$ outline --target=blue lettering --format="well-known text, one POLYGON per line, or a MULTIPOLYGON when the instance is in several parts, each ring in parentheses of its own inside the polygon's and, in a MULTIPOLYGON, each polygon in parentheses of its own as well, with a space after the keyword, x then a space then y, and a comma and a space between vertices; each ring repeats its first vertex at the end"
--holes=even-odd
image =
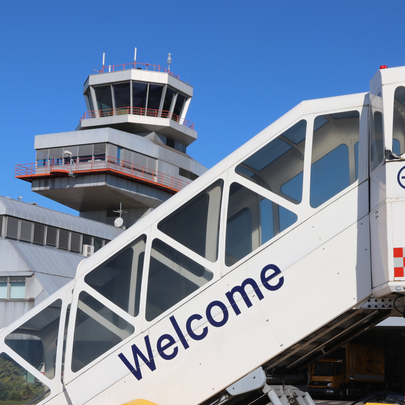
POLYGON ((201 334, 199 335, 194 332, 191 327, 191 325, 192 321, 197 320, 201 320, 202 316, 198 314, 192 314, 188 319, 186 323, 186 328, 187 332, 192 339, 195 340, 200 340, 204 339, 207 335, 208 331, 208 327, 204 327, 201 334))
POLYGON ((215 327, 221 327, 226 324, 227 321, 229 317, 229 314, 227 309, 225 305, 220 301, 213 301, 207 306, 206 313, 207 319, 210 324, 215 327), (222 310, 223 314, 223 319, 220 321, 215 321, 212 316, 211 313, 212 308, 214 307, 217 306, 222 310))
POLYGON ((178 324, 174 316, 172 316, 169 318, 179 338, 182 343, 184 348, 188 350, 189 346, 178 324))
POLYGON ((233 295, 238 292, 244 300, 248 308, 252 307, 252 303, 249 298, 245 290, 246 286, 249 285, 253 288, 257 295, 261 301, 264 297, 257 284, 252 278, 247 278, 249 279, 244 280, 241 286, 236 286, 229 292, 225 294, 234 311, 236 315, 239 315, 241 312, 234 299, 233 295))
POLYGON ((268 283, 269 281, 278 275, 281 274, 281 270, 275 265, 271 264, 264 267, 261 272, 261 280, 263 285, 266 289, 271 291, 275 291, 282 287, 284 283, 284 277, 281 277, 276 285, 272 285, 268 283), (270 274, 271 275, 266 276, 267 271, 271 270, 274 271, 270 274))
POLYGON ((147 348, 148 354, 149 359, 143 354, 135 344, 131 346, 135 363, 135 369, 132 365, 121 352, 118 356, 124 363, 131 372, 138 380, 142 380, 142 375, 138 359, 138 355, 150 369, 153 372, 156 368, 149 339, 149 336, 146 335, 144 339, 147 348))
MULTIPOLYGON (((118 356, 125 365, 138 380, 142 379, 139 359, 141 359, 151 371, 155 370, 156 366, 148 334, 144 338, 147 353, 147 357, 134 343, 131 347, 133 355, 135 366, 121 353, 118 356)), ((264 296, 257 283, 253 278, 246 278, 240 286, 235 286, 225 294, 236 315, 242 314, 234 298, 235 294, 240 294, 245 304, 249 309, 253 304, 246 291, 248 285, 253 289, 259 300, 263 300, 264 296)), ((206 316, 208 323, 214 327, 221 327, 225 325, 229 318, 229 312, 226 305, 217 299, 208 304, 206 308, 206 316), (221 310, 217 314, 223 318, 216 321, 212 314, 214 306, 221 310)), ((265 289, 271 291, 275 291, 281 288, 284 283, 284 277, 279 277, 278 281, 274 280, 275 284, 270 283, 275 277, 281 275, 281 271, 274 263, 266 266, 261 270, 260 277, 261 282, 265 289)), ((179 346, 174 346, 176 343, 175 335, 163 334, 158 339, 156 343, 157 352, 165 360, 171 360, 175 358, 179 352, 179 346)), ((208 326, 203 327, 199 334, 192 329, 192 323, 204 318, 199 314, 193 314, 187 319, 185 327, 187 333, 190 338, 196 341, 203 340, 208 334, 208 326)), ((184 349, 188 349, 190 346, 175 317, 172 314, 169 319, 184 349)))
POLYGON ((168 349, 172 346, 172 345, 176 343, 174 338, 171 335, 167 334, 163 334, 158 340, 157 345, 157 349, 161 357, 166 360, 170 360, 174 358, 178 353, 178 347, 174 348, 172 354, 167 354, 163 352, 168 349), (162 342, 165 340, 169 340, 167 341, 169 342, 162 346, 162 342))

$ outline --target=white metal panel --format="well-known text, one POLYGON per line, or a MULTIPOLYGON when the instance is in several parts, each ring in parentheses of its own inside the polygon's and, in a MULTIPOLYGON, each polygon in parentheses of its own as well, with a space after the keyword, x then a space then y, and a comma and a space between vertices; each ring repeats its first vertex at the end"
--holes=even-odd
POLYGON ((388 264, 387 257, 388 253, 387 238, 387 208, 386 204, 382 204, 370 212, 370 231, 372 236, 371 238, 372 278, 373 288, 380 286, 389 280, 388 264))
MULTIPOLYGON (((400 267, 401 258, 394 258, 394 249, 398 248, 400 249, 405 247, 405 235, 404 231, 405 227, 405 164, 401 161, 389 161, 378 170, 377 176, 373 176, 371 184, 371 191, 374 185, 374 195, 379 194, 378 199, 386 201, 370 212, 371 239, 372 249, 372 268, 374 295, 381 296, 390 292, 399 291, 405 291, 405 275, 399 269, 395 271, 395 262, 400 267), (380 177, 386 177, 386 187, 381 181, 378 188, 376 180, 380 177)), ((374 203, 378 200, 374 199, 374 203)))
MULTIPOLYGON (((137 398, 144 398, 159 403, 191 404, 199 402, 230 384, 245 374, 340 314, 351 308, 371 293, 371 286, 367 237, 369 224, 365 221, 352 226, 292 266, 282 271, 281 275, 270 283, 274 285, 283 276, 285 284, 276 291, 267 291, 260 282, 260 274, 263 267, 271 262, 276 263, 290 247, 281 241, 282 246, 272 252, 267 250, 229 274, 194 298, 191 306, 186 304, 175 312, 175 319, 186 337, 187 349, 179 338, 167 316, 147 332, 154 355, 155 370, 151 371, 146 365, 141 366, 142 379, 138 381, 131 373, 124 377, 116 384, 88 403, 107 402, 107 398, 115 398, 118 404, 137 398), (204 315, 207 305, 214 300, 218 300, 227 305, 228 321, 221 327, 214 327, 205 320, 194 332, 199 335, 207 327, 207 336, 198 342, 186 335, 185 326, 190 316, 195 313, 204 315), (236 300, 241 315, 236 315, 226 299, 225 293, 249 277, 257 280, 264 298, 259 300, 259 294, 250 290, 249 297, 252 305, 249 309, 242 299, 236 300), (176 344, 167 353, 177 347, 178 353, 173 360, 164 360, 156 353, 156 342, 163 334, 170 334, 176 338, 176 344), (164 381, 168 379, 171 383, 163 388, 155 384, 155 380, 164 381), (313 307, 319 308, 319 302, 327 302, 317 314, 313 317, 313 307), (182 379, 170 379, 171 375, 178 373, 182 375, 182 379), (180 372, 187 369, 187 373, 180 372)), ((96 395, 99 389, 94 382, 107 366, 100 361, 79 378, 67 384, 67 389, 73 401, 86 400, 96 395), (84 394, 80 391, 83 383, 90 388, 84 394)), ((106 359, 109 369, 117 370, 108 382, 103 376, 101 385, 105 387, 116 382, 125 369, 117 355, 122 352, 130 362, 134 364, 131 347, 134 343, 147 356, 144 334, 128 343, 106 359), (112 356, 116 358, 115 363, 110 361, 112 356)), ((217 319, 218 323, 224 317, 221 313, 217 319)))
POLYGON ((385 202, 386 194, 386 169, 387 165, 385 164, 377 168, 370 179, 370 210, 376 209, 384 200, 385 202))
MULTIPOLYGON (((145 397, 158 403, 192 403, 190 390, 195 399, 199 391, 202 399, 207 393, 203 387, 193 386, 201 377, 214 391, 235 381, 244 370, 249 371, 294 343, 301 336, 312 332, 368 296, 371 291, 367 216, 367 186, 365 182, 360 188, 356 188, 322 210, 312 218, 285 235, 275 243, 268 244, 237 264, 227 276, 198 294, 191 300, 187 298, 182 306, 173 308, 170 312, 175 313, 176 319, 183 328, 192 313, 203 313, 210 301, 224 298, 225 293, 248 277, 257 280, 261 270, 266 264, 275 263, 282 269, 286 287, 275 292, 266 292, 270 295, 258 303, 254 293, 250 295, 253 306, 249 309, 240 301, 242 316, 235 316, 229 308, 229 322, 222 328, 215 328, 209 325, 209 334, 203 341, 195 342, 189 337, 190 347, 185 358, 191 377, 190 381, 183 379, 178 385, 173 383, 172 397, 166 392, 163 398, 160 390, 156 390, 145 381, 147 375, 152 382, 157 378, 167 378, 174 369, 185 367, 182 361, 182 344, 178 343, 179 355, 171 362, 156 357, 156 370, 152 372, 146 366, 142 367, 144 375, 141 381, 133 380, 138 387, 140 396, 146 383, 145 397), (330 304, 314 319, 305 317, 316 303, 331 300, 330 304), (244 363, 232 368, 234 372, 229 371, 228 365, 235 353, 245 359, 244 363), (222 372, 217 364, 218 373, 214 373, 211 379, 206 375, 212 373, 213 364, 219 356, 227 372, 222 372), (324 227, 333 212, 336 220, 324 227), (190 366, 190 361, 195 361, 195 366, 190 366), (298 306, 295 297, 300 297, 298 306), (211 334, 216 338, 211 340, 211 334), (183 396, 184 402, 179 401, 183 396)), ((98 360, 79 378, 67 375, 67 390, 73 399, 82 398, 81 383, 89 384, 106 368, 118 367, 109 381, 102 380, 103 387, 113 384, 121 378, 117 391, 103 393, 101 398, 97 397, 98 401, 118 396, 124 401, 132 399, 133 391, 124 389, 134 376, 122 377, 122 365, 117 356, 122 352, 132 362, 131 344, 136 344, 146 353, 143 334, 128 343, 119 345, 119 350, 104 360, 98 360), (116 357, 116 363, 111 363, 111 357, 116 357)), ((153 346, 161 334, 173 332, 168 313, 162 315, 163 319, 154 325, 147 333, 153 346)), ((86 392, 86 399, 98 394, 95 386, 86 392)), ((195 332, 199 334, 207 324, 206 320, 195 332)))

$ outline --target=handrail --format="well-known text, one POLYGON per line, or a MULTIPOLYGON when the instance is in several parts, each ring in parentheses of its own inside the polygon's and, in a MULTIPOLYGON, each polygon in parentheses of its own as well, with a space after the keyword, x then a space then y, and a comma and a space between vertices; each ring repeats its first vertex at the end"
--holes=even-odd
POLYGON ((102 155, 95 158, 90 157, 70 158, 54 158, 33 163, 21 164, 17 164, 15 170, 15 177, 30 181, 35 178, 59 175, 67 175, 74 176, 78 174, 84 174, 102 172, 111 172, 136 180, 148 183, 153 186, 168 189, 176 193, 189 184, 189 182, 139 165, 109 156, 102 155))
POLYGON ((121 107, 117 108, 113 108, 95 111, 88 111, 83 114, 80 121, 87 119, 108 117, 113 116, 130 114, 135 115, 153 117, 163 118, 167 118, 172 120, 186 127, 194 130, 194 123, 191 122, 183 118, 181 118, 177 115, 166 110, 162 110, 146 108, 136 107, 121 107))
POLYGON ((143 66, 145 70, 150 71, 154 71, 166 73, 178 79, 179 79, 179 76, 174 74, 169 70, 171 69, 166 69, 160 66, 161 65, 156 65, 145 63, 141 63, 134 61, 135 62, 121 64, 119 65, 111 65, 105 66, 104 64, 101 70, 99 70, 99 73, 105 73, 125 70, 134 69, 142 69, 143 66))

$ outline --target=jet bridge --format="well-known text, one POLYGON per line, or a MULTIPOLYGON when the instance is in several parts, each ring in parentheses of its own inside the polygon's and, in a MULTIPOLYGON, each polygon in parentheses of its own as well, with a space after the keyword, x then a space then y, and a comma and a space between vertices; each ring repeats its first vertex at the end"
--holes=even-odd
POLYGON ((404 217, 405 203, 405 68, 379 69, 370 83, 370 92, 303 102, 282 117, 202 176, 79 265, 76 279, 0 333, 0 365, 22 367, 25 382, 32 393, 28 397, 44 404, 177 404, 235 404, 312 405, 310 397, 289 384, 314 361, 388 317, 403 310, 405 251, 404 217))

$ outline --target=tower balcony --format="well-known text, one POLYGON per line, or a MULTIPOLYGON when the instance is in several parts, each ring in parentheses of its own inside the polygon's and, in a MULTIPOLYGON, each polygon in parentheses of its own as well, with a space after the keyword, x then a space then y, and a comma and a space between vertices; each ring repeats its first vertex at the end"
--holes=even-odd
POLYGON ((79 130, 96 128, 97 127, 110 127, 125 130, 132 133, 155 132, 162 134, 187 146, 196 140, 196 132, 194 129, 194 123, 187 120, 172 112, 165 110, 127 106, 127 107, 112 108, 94 111, 88 111, 83 114, 80 120, 79 130))
POLYGON ((132 114, 140 116, 145 116, 149 117, 162 118, 170 119, 186 127, 194 130, 194 123, 191 122, 185 119, 182 119, 177 115, 168 111, 147 108, 133 107, 122 107, 120 108, 115 108, 96 111, 88 111, 83 114, 80 121, 87 119, 100 118, 125 115, 132 114))
POLYGON ((72 177, 102 173, 110 174, 148 185, 155 188, 161 189, 167 192, 175 194, 191 182, 169 175, 110 156, 101 156, 97 159, 79 158, 74 159, 64 158, 56 158, 34 163, 21 164, 17 164, 15 170, 15 177, 26 181, 31 182, 35 179, 45 178, 72 177))

